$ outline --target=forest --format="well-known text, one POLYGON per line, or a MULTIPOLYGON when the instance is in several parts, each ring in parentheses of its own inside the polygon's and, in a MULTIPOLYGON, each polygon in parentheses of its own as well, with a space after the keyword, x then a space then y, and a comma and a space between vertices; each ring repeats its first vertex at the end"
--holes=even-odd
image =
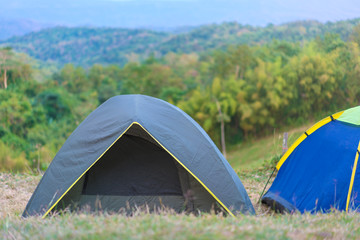
POLYGON ((74 63, 68 63, 59 69, 50 71, 45 67, 39 67, 37 60, 10 47, 0 48, 0 170, 19 171, 44 171, 50 162, 72 131, 98 106, 112 96, 123 94, 143 94, 160 98, 177 106, 194 118, 205 130, 220 148, 221 138, 221 125, 224 125, 225 140, 227 146, 269 134, 276 128, 287 126, 296 126, 358 104, 360 97, 359 79, 360 73, 360 25, 355 25, 345 37, 337 32, 329 32, 307 40, 302 39, 268 40, 261 44, 242 43, 236 42, 222 46, 206 47, 200 51, 175 51, 172 47, 159 56, 152 52, 141 61, 130 61, 119 64, 94 64, 87 67, 74 63))
POLYGON ((71 28, 67 27, 56 27, 0 41, 0 46, 10 46, 16 51, 26 53, 32 57, 47 63, 62 67, 65 63, 72 63, 76 66, 80 66, 88 68, 95 64, 109 65, 114 64, 122 66, 129 62, 142 62, 152 55, 157 58, 162 57, 169 53, 188 54, 192 53, 205 54, 212 50, 226 50, 229 45, 236 45, 245 44, 250 46, 267 44, 275 40, 301 43, 318 37, 324 37, 326 33, 338 34, 342 40, 347 41, 352 31, 353 27, 360 23, 360 18, 343 21, 323 23, 309 20, 293 22, 277 25, 269 24, 265 27, 260 27, 240 24, 236 22, 227 22, 220 24, 213 24, 190 28, 185 28, 176 32, 161 32, 142 29, 104 28, 78 27, 71 28))

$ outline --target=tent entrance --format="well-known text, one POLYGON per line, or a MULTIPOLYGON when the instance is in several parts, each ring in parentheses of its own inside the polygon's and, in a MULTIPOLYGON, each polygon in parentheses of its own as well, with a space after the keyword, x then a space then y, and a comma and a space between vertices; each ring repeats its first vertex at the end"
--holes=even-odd
POLYGON ((178 212, 183 211, 205 210, 217 209, 216 200, 162 147, 138 124, 133 124, 126 132, 82 177, 57 205, 57 209, 70 207, 72 209, 84 209, 92 211, 97 211, 101 210, 113 212, 118 212, 121 208, 131 213, 136 207, 147 205, 151 211, 160 207, 171 208, 178 212))
POLYGON ((143 138, 127 134, 124 134, 99 161, 86 173, 82 193, 84 195, 102 195, 125 196, 162 196, 175 195, 182 196, 182 193, 177 168, 172 157, 163 149, 143 138))

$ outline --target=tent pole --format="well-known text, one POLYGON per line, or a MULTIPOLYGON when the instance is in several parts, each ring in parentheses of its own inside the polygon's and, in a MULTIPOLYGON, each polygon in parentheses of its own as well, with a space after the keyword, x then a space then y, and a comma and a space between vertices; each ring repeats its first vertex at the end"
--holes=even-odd
POLYGON ((268 184, 274 173, 276 169, 276 168, 275 166, 269 178, 268 179, 266 184, 262 192, 258 201, 259 204, 260 202, 262 197, 265 191, 268 184))

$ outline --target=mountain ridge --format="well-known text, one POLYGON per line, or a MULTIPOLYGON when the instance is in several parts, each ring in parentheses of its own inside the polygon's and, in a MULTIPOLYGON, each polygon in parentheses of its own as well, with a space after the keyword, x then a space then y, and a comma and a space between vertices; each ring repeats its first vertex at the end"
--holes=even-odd
POLYGON ((248 25, 243 25, 236 22, 229 22, 218 24, 203 25, 187 31, 178 33, 163 32, 143 29, 112 28, 106 27, 54 27, 1 41, 0 46, 9 46, 20 52, 24 52, 37 59, 62 65, 70 63, 87 67, 97 63, 106 65, 111 64, 123 65, 130 61, 141 61, 152 55, 159 57, 163 56, 170 52, 179 53, 200 53, 216 49, 223 49, 230 45, 242 44, 257 45, 269 43, 274 39, 292 42, 300 42, 322 37, 327 33, 339 34, 342 39, 346 40, 351 33, 354 26, 360 23, 360 18, 343 21, 322 23, 312 20, 291 22, 279 25, 268 24, 265 28, 248 25))

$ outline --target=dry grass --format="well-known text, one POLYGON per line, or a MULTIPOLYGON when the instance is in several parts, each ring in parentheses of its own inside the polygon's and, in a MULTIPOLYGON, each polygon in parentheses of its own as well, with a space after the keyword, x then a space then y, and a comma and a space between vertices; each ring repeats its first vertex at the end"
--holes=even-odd
MULTIPOLYGON (((266 159, 277 154, 281 149, 281 133, 272 137, 265 138, 249 145, 239 146, 230 153, 231 165, 235 168, 242 181, 257 212, 257 216, 246 216, 240 215, 235 218, 212 214, 202 214, 198 216, 182 214, 175 214, 170 211, 165 211, 155 214, 151 214, 144 211, 138 211, 131 217, 121 214, 90 214, 82 213, 78 214, 70 213, 48 217, 44 219, 37 217, 31 217, 23 220, 20 216, 25 206, 41 177, 40 175, 18 174, 0 173, 0 239, 360 239, 360 214, 356 212, 347 213, 338 211, 328 214, 302 214, 284 215, 276 214, 268 208, 258 203, 259 197, 271 172, 259 168, 266 159)), ((293 141, 304 129, 300 128, 291 132, 289 142, 293 141)))
POLYGON ((0 173, 0 217, 5 218, 3 217, 10 216, 19 216, 25 208, 26 204, 35 188, 41 177, 40 175, 35 176, 27 174, 20 174, 0 173))
MULTIPOLYGON (((41 178, 41 175, 20 174, 0 173, 0 196, 3 196, 0 200, 0 216, 4 217, 9 216, 20 216, 22 213, 28 201, 36 187, 41 178)), ((249 171, 242 172, 244 173, 239 174, 251 200, 258 214, 262 215, 268 213, 269 209, 262 205, 258 204, 258 200, 261 193, 264 187, 266 181, 270 175, 270 172, 261 171, 259 175, 249 171)))
POLYGON ((73 214, 69 213, 50 217, 43 220, 39 217, 34 217, 23 219, 20 216, 27 202, 40 179, 40 176, 0 173, 0 238, 7 239, 360 239, 360 216, 357 212, 345 213, 336 211, 330 214, 303 214, 286 215, 275 214, 267 208, 256 204, 265 182, 270 173, 266 171, 250 171, 239 174, 257 211, 257 216, 251 216, 225 217, 221 215, 205 214, 198 216, 182 214, 175 214, 170 211, 166 211, 156 214, 151 214, 139 211, 132 217, 119 214, 73 214))

